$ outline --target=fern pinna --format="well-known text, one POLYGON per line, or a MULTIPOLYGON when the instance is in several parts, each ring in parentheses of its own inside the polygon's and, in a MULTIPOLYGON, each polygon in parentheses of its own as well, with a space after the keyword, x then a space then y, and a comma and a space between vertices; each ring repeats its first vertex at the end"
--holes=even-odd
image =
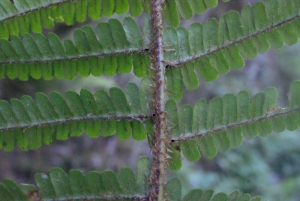
POLYGON ((1 0, 0 8, 0 77, 17 78, 26 82, 29 78, 50 80, 56 78, 71 80, 78 76, 111 76, 133 72, 136 77, 141 78, 140 87, 133 83, 128 83, 123 91, 118 88, 112 88, 108 91, 98 90, 94 93, 84 89, 77 93, 68 90, 64 96, 54 91, 48 96, 38 92, 34 98, 23 96, 20 100, 0 101, 0 148, 6 151, 11 151, 17 146, 23 150, 38 149, 43 143, 49 145, 58 140, 65 140, 72 136, 78 136, 84 133, 91 137, 110 136, 114 134, 123 141, 131 137, 139 141, 147 138, 152 151, 152 158, 140 157, 136 176, 130 168, 121 168, 117 174, 111 171, 82 173, 78 170, 70 170, 69 175, 59 168, 52 168, 48 174, 37 174, 35 178, 37 186, 26 184, 18 185, 13 181, 6 179, 0 184, 0 200, 18 201, 37 200, 146 200, 222 201, 245 200, 260 201, 260 197, 251 198, 249 194, 243 194, 237 191, 230 194, 215 193, 211 190, 194 189, 182 197, 180 180, 175 177, 166 182, 166 169, 177 170, 181 168, 181 152, 188 161, 198 161, 201 155, 210 158, 216 157, 217 152, 239 147, 242 143, 243 137, 249 140, 258 135, 265 136, 275 132, 298 129, 300 120, 300 81, 292 82, 288 96, 288 105, 284 108, 276 108, 277 91, 272 87, 251 97, 246 91, 214 98, 208 102, 202 98, 194 106, 185 105, 178 108, 178 103, 183 97, 183 86, 190 91, 199 86, 197 71, 205 81, 210 82, 217 79, 219 74, 227 74, 231 68, 238 69, 244 67, 244 59, 254 59, 257 54, 266 52, 270 47, 279 48, 285 44, 294 45, 300 36, 300 0, 267 0, 244 6, 241 12, 230 11, 221 16, 219 20, 212 18, 202 24, 197 22, 190 25, 188 29, 178 26, 181 18, 186 20, 211 8, 218 6, 218 0, 13 0, 1 0), (89 19, 100 20, 102 16, 109 18, 107 22, 100 21, 95 30, 86 25, 74 31, 73 40, 67 39, 63 41, 52 32, 45 36, 41 31, 51 28, 58 23, 69 25, 89 19), (143 14, 144 21, 141 31, 134 18, 143 14), (110 17, 114 14, 122 15, 126 13, 130 16, 120 20, 110 17))

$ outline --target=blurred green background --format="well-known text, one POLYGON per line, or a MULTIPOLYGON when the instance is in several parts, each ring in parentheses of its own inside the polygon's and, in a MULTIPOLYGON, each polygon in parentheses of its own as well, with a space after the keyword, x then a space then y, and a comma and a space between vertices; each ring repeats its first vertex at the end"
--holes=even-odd
MULTIPOLYGON (((214 189, 218 192, 222 191, 228 193, 238 189, 245 193, 262 196, 264 200, 277 201, 300 201, 300 138, 299 131, 290 132, 286 131, 279 134, 273 134, 265 138, 257 137, 253 140, 244 142, 240 148, 220 153, 212 160, 201 158, 197 163, 189 163, 183 157, 183 168, 179 171, 171 171, 168 176, 179 176, 183 184, 183 194, 193 188, 214 189)), ((18 148, 11 152, 0 151, 0 181, 5 178, 9 178, 21 183, 34 183, 34 174, 40 172, 48 172, 51 167, 57 166, 62 168, 66 171, 75 168, 85 172, 93 170, 101 171, 108 169, 116 171, 123 166, 129 166, 135 170, 138 158, 143 155, 152 156, 146 141, 138 142, 133 140, 121 141, 114 136, 105 138, 101 137, 93 139, 83 135, 82 136, 64 141, 59 141, 51 146, 43 146, 37 150, 23 152, 18 148)), ((246 66, 238 71, 232 71, 226 75, 222 75, 215 81, 207 83, 200 77, 200 87, 192 91, 185 91, 183 99, 180 104, 193 104, 202 97, 208 100, 216 96, 222 96, 227 93, 237 93, 242 90, 247 90, 253 95, 270 87, 276 87, 279 93, 278 106, 283 108, 287 103, 287 93, 289 86, 293 80, 300 79, 300 59, 299 55, 300 44, 292 46, 285 46, 279 50, 270 49, 267 53, 258 55, 254 60, 246 61, 246 66)), ((57 91, 63 93, 68 90, 74 90, 79 92, 81 88, 86 88, 92 91, 99 89, 107 89, 114 86, 123 88, 127 82, 139 83, 139 79, 135 78, 133 74, 127 75, 118 75, 114 77, 89 77, 85 78, 79 77, 71 81, 59 80, 46 81, 42 80, 30 80, 26 82, 15 80, 4 79, 0 80, 0 98, 6 100, 13 98, 18 98, 26 94, 33 96, 37 92, 43 92, 48 95, 51 91, 57 91)), ((247 3, 255 4, 256 0, 232 0, 227 3, 220 2, 217 7, 202 15, 196 16, 191 20, 182 22, 181 26, 188 27, 194 21, 202 22, 211 17, 219 18, 222 14, 231 9, 239 11, 247 3)), ((85 24, 95 27, 98 22, 89 21, 83 24, 79 24, 69 27, 59 24, 54 29, 45 31, 45 33, 51 31, 57 34, 63 39, 72 37, 72 31, 85 24)), ((143 16, 136 18, 141 25, 143 16)), ((113 16, 121 19, 125 16, 113 16)))

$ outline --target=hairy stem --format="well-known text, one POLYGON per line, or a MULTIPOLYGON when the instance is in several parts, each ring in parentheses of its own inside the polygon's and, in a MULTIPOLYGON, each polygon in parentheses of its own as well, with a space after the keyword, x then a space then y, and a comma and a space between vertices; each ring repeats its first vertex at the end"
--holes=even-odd
POLYGON ((152 19, 153 37, 151 51, 151 62, 152 68, 155 72, 154 80, 155 86, 155 113, 156 115, 154 129, 155 132, 153 138, 153 149, 152 147, 153 159, 151 169, 151 176, 150 180, 151 188, 149 196, 150 201, 164 201, 164 184, 165 180, 166 160, 166 129, 165 106, 165 84, 165 69, 163 63, 163 43, 162 36, 163 32, 162 17, 162 13, 163 9, 162 5, 165 0, 151 0, 152 12, 152 19))

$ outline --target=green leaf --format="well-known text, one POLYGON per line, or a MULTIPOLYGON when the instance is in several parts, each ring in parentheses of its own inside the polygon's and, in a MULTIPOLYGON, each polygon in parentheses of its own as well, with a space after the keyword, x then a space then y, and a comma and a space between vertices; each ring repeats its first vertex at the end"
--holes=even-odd
POLYGON ((199 85, 197 76, 194 70, 193 64, 187 64, 187 65, 180 68, 184 85, 185 85, 188 90, 192 90, 196 88, 197 88, 198 84, 199 85))
POLYGON ((129 17, 126 17, 124 20, 123 24, 125 33, 126 33, 127 39, 130 44, 131 47, 136 48, 142 47, 142 42, 140 33, 139 28, 135 20, 129 17))
POLYGON ((184 19, 186 20, 191 18, 193 15, 193 11, 190 4, 188 0, 176 0, 177 7, 179 12, 183 18, 184 19))
POLYGON ((137 186, 135 177, 133 171, 129 168, 121 168, 118 173, 118 178, 120 186, 120 187, 122 190, 123 194, 128 195, 133 195, 137 192, 136 191, 137 186))
MULTIPOLYGON (((166 102, 166 108, 167 114, 166 114, 168 121, 167 120, 167 125, 171 130, 171 132, 172 136, 176 136, 176 137, 180 136, 181 129, 183 130, 186 128, 181 128, 179 125, 178 110, 176 102, 173 100, 171 99, 166 102)), ((181 121, 185 119, 181 118, 181 121)), ((189 118, 191 118, 190 116, 189 118)), ((184 121, 183 123, 185 123, 184 121)))
POLYGON ((102 179, 103 179, 104 183, 104 187, 110 196, 111 195, 121 194, 121 192, 122 192, 118 181, 116 176, 114 172, 110 171, 105 171, 100 174, 102 179))
POLYGON ((170 158, 168 158, 168 164, 171 170, 179 170, 182 166, 181 154, 181 150, 179 144, 172 144, 170 148, 170 152, 168 154, 170 158))
POLYGON ((227 136, 227 134, 228 133, 220 131, 222 132, 218 132, 213 135, 214 139, 214 142, 219 151, 225 151, 229 149, 230 147, 230 142, 227 136))
MULTIPOLYGON (((54 168, 50 169, 49 176, 40 172, 34 176, 37 183, 37 187, 27 184, 23 184, 19 187, 16 183, 5 178, 1 184, 0 182, 0 198, 6 200, 8 199, 12 201, 27 201, 28 199, 51 200, 59 199, 57 200, 70 199, 75 200, 79 198, 81 199, 94 200, 96 196, 104 200, 111 199, 118 199, 123 196, 146 198, 145 193, 149 191, 150 161, 148 157, 140 157, 137 170, 138 170, 137 179, 136 179, 132 169, 125 167, 120 169, 117 176, 113 171, 105 171, 100 173, 96 172, 89 172, 85 177, 80 170, 70 170, 68 176, 61 168, 54 168)), ((174 179, 169 182, 169 185, 176 187, 181 187, 179 180, 174 179)))
POLYGON ((142 1, 128 0, 130 5, 130 12, 131 16, 135 17, 141 14, 143 10, 142 1))
POLYGON ((133 114, 137 114, 140 110, 140 107, 139 90, 136 84, 132 83, 128 83, 126 86, 125 93, 128 104, 130 106, 132 115, 133 114))
MULTIPOLYGON (((191 133, 192 132, 193 112, 193 108, 189 105, 185 105, 180 109, 179 116, 179 125, 181 133, 183 133, 186 135, 191 133)), ((192 140, 188 141, 186 141, 181 143, 181 147, 182 151, 186 158, 190 161, 195 161, 199 160, 200 156, 196 142, 192 140)))
POLYGON ((199 189, 194 189, 190 191, 184 196, 183 201, 199 200, 201 199, 203 192, 203 190, 199 189))
POLYGON ((181 80, 181 76, 180 69, 176 68, 171 68, 166 71, 166 75, 168 88, 168 97, 176 101, 180 101, 183 95, 183 92, 181 80))
POLYGON ((212 190, 208 190, 204 191, 202 196, 201 201, 208 201, 212 198, 214 191, 212 190))
POLYGON ((136 53, 135 52, 132 56, 134 72, 135 75, 140 78, 144 77, 146 74, 147 68, 149 68, 149 65, 150 63, 147 57, 144 56, 146 55, 136 53))
POLYGON ((88 12, 89 16, 92 20, 96 20, 100 18, 101 10, 101 1, 97 0, 90 0, 89 3, 88 12))
POLYGON ((165 196, 167 196, 167 200, 172 201, 180 201, 181 199, 181 190, 182 186, 180 180, 177 178, 171 178, 173 179, 169 180, 165 186, 165 191, 167 195, 165 196))
POLYGON ((134 140, 143 140, 154 131, 148 128, 153 127, 152 122, 148 122, 152 115, 149 111, 153 106, 148 104, 147 100, 152 98, 152 94, 148 93, 151 79, 142 81, 142 92, 140 92, 137 86, 133 84, 129 84, 127 89, 126 96, 119 88, 111 88, 109 97, 106 91, 102 90, 96 91, 95 95, 85 89, 81 90, 80 95, 72 91, 67 91, 64 98, 58 92, 52 92, 49 98, 41 93, 36 93, 36 103, 28 96, 23 96, 21 100, 11 99, 10 104, 5 101, 0 101, 0 147, 8 151, 12 150, 16 144, 23 150, 40 148, 43 140, 45 144, 52 144, 56 139, 65 140, 72 136, 80 136, 85 130, 90 137, 98 137, 100 134, 104 136, 110 136, 116 132, 117 136, 121 139, 128 139, 132 133, 134 140))
POLYGON ((201 76, 202 76, 205 81, 210 82, 217 79, 218 78, 218 74, 215 68, 213 67, 208 59, 208 58, 205 57, 202 59, 194 62, 194 65, 197 70, 201 76))
POLYGON ((217 6, 218 2, 217 0, 204 0, 204 2, 207 8, 212 8, 216 6, 217 6))
POLYGON ((143 140, 145 139, 147 134, 146 131, 146 126, 142 123, 138 121, 133 121, 131 122, 132 128, 132 135, 133 139, 137 140, 138 141, 143 140))
POLYGON ((77 170, 70 170, 69 175, 69 183, 73 193, 74 198, 75 197, 79 197, 83 196, 86 197, 90 195, 90 191, 88 187, 88 184, 85 178, 85 177, 81 171, 77 170))
POLYGON ((217 38, 218 30, 218 24, 215 18, 211 18, 205 22, 203 26, 203 43, 204 49, 205 51, 209 51, 212 49, 216 48, 218 45, 218 36, 217 38))
POLYGON ((140 94, 139 92, 140 98, 140 103, 141 113, 146 114, 153 113, 150 111, 154 111, 153 101, 151 100, 154 100, 154 96, 152 92, 153 86, 153 80, 147 77, 146 77, 142 79, 140 85, 140 94))
POLYGON ((91 192, 91 196, 95 196, 102 195, 106 194, 106 190, 105 190, 103 178, 101 177, 100 173, 96 172, 89 172, 86 176, 86 180, 89 186, 90 192, 91 192))
POLYGON ((73 195, 73 193, 70 185, 68 181, 68 178, 66 174, 62 169, 58 168, 52 168, 49 173, 51 181, 53 185, 55 192, 55 194, 59 197, 72 197, 73 195))
POLYGON ((35 175, 35 180, 40 191, 41 196, 45 199, 55 199, 56 195, 56 193, 53 186, 51 181, 48 175, 41 173, 39 173, 35 175))
POLYGON ((209 130, 216 127, 220 125, 222 125, 222 119, 223 113, 222 104, 222 99, 220 98, 213 98, 209 103, 208 109, 208 113, 207 128, 209 130))
POLYGON ((145 194, 150 186, 148 182, 150 178, 150 173, 151 163, 149 158, 147 157, 140 157, 139 161, 138 162, 138 170, 136 179, 136 183, 138 187, 138 192, 141 194, 145 194))
POLYGON ((127 40, 125 32, 122 25, 119 20, 115 19, 109 19, 108 23, 109 25, 113 40, 115 45, 117 49, 125 49, 129 47, 129 44, 127 40))
POLYGON ((110 17, 113 14, 115 6, 115 2, 114 1, 106 0, 102 0, 102 15, 106 17, 110 17))
POLYGON ((197 101, 194 107, 193 112, 193 120, 192 133, 199 133, 205 130, 206 130, 207 120, 207 105, 205 99, 200 99, 202 100, 197 101))
MULTIPOLYGON (((15 182, 12 181, 7 179, 5 179, 4 178, 3 183, 6 187, 7 189, 10 193, 13 198, 10 199, 12 200, 25 201, 29 200, 27 198, 15 182)), ((4 196, 2 195, 3 197, 7 197, 4 195, 4 196)), ((0 188, 1 189, 1 186, 0 188)), ((1 194, 3 193, 0 193, 1 194)), ((1 192, 1 190, 0 191, 1 192)))
POLYGON ((214 143, 213 136, 211 135, 205 135, 207 136, 203 136, 199 138, 199 145, 200 149, 205 157, 210 158, 211 158, 215 157, 217 153, 217 149, 214 143))
POLYGON ((208 190, 204 191, 201 189, 194 189, 190 191, 189 191, 183 199, 183 201, 190 201, 194 200, 201 201, 235 201, 250 200, 255 200, 259 201, 260 199, 260 197, 256 197, 252 199, 251 198, 249 195, 250 194, 242 194, 238 191, 232 192, 232 193, 228 195, 222 192, 218 193, 213 196, 214 192, 213 190, 208 190))
POLYGON ((165 0, 165 7, 164 16, 166 21, 169 25, 173 27, 177 27, 179 25, 180 21, 180 20, 176 5, 175 0, 165 0))
POLYGON ((128 0, 122 0, 118 1, 115 1, 116 5, 115 6, 115 10, 116 14, 123 14, 129 9, 129 5, 128 0))
POLYGON ((214 196, 211 200, 212 201, 227 201, 228 197, 228 195, 224 193, 219 193, 215 195, 214 196))
POLYGON ((116 108, 117 114, 123 115, 124 114, 128 114, 130 113, 130 109, 129 109, 125 95, 122 91, 121 89, 115 87, 110 89, 110 96, 113 103, 115 110, 116 108))
POLYGON ((205 1, 199 0, 191 0, 189 1, 191 6, 191 7, 196 14, 200 14, 204 12, 206 10, 206 6, 204 2, 205 1))

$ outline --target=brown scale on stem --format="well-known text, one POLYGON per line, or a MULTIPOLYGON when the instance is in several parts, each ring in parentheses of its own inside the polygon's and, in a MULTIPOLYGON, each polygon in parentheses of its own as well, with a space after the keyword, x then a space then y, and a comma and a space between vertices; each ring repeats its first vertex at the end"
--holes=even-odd
POLYGON ((151 189, 149 193, 149 201, 155 201, 159 200, 161 201, 165 199, 164 187, 165 179, 165 171, 167 164, 167 154, 166 149, 168 141, 165 134, 166 130, 165 105, 165 67, 163 63, 163 58, 164 50, 163 52, 162 33, 163 28, 162 25, 162 16, 163 6, 164 0, 152 0, 151 3, 152 16, 151 17, 153 31, 152 42, 151 41, 152 46, 149 50, 150 54, 151 68, 155 74, 152 78, 155 84, 154 92, 155 98, 153 103, 155 111, 153 112, 156 114, 153 118, 154 122, 154 134, 152 140, 153 144, 152 151, 153 156, 151 168, 151 172, 150 181, 151 189))

